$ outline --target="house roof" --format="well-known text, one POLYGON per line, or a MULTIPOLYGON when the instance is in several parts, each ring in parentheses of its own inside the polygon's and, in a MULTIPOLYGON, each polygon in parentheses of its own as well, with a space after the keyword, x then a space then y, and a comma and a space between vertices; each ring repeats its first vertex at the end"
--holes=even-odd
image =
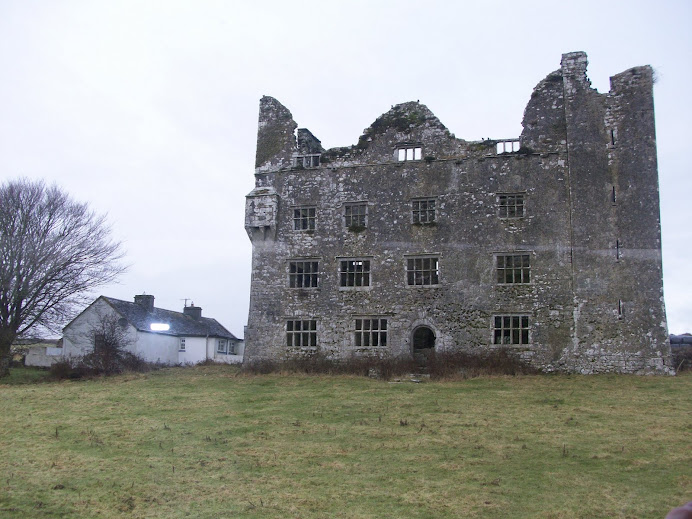
POLYGON ((212 318, 201 317, 197 319, 184 313, 162 309, 154 307, 149 309, 140 304, 104 296, 100 296, 139 331, 151 332, 151 323, 164 323, 169 325, 169 329, 165 331, 153 332, 167 335, 182 336, 207 336, 239 340, 217 321, 212 318))

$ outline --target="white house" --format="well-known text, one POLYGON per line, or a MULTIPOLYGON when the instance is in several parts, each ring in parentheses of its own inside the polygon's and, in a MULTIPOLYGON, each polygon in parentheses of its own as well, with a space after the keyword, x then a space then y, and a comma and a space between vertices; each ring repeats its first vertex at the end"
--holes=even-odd
POLYGON ((213 318, 201 317, 202 309, 193 305, 184 307, 183 312, 177 312, 154 307, 154 295, 136 295, 133 303, 104 296, 99 297, 63 329, 63 350, 65 356, 81 356, 94 349, 95 342, 99 340, 98 331, 105 318, 115 318, 123 331, 127 350, 140 356, 147 361, 166 364, 195 363, 206 360, 229 363, 241 363, 243 359, 244 343, 213 318))

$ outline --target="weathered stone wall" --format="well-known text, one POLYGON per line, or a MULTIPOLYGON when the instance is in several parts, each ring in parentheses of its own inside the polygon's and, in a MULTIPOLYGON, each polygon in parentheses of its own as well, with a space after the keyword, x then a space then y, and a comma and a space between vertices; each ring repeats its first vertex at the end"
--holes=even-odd
POLYGON ((564 54, 561 69, 548 75, 535 89, 524 114, 521 150, 499 154, 495 141, 468 142, 454 137, 425 106, 415 102, 395 106, 366 129, 355 146, 321 152, 320 166, 307 168, 288 157, 322 150, 318 139, 306 130, 299 130, 297 143, 292 115, 276 100, 265 97, 261 101, 255 190, 247 198, 246 228, 254 246, 249 322, 246 334, 246 360, 300 354, 302 349, 286 347, 286 322, 290 319, 316 319, 319 350, 335 356, 363 353, 411 355, 413 331, 423 325, 434 331, 436 351, 493 348, 493 315, 530 315, 530 343, 512 345, 524 358, 545 369, 582 372, 667 372, 670 362, 662 292, 656 160, 650 68, 640 67, 614 77, 610 94, 601 95, 589 87, 584 53, 564 54), (521 252, 530 256, 530 283, 498 284, 496 254, 521 252), (354 320, 363 316, 387 318, 387 347, 355 347, 354 320), (425 255, 439 258, 439 283, 431 286, 407 285, 406 258, 425 255), (339 261, 344 258, 368 259, 372 268, 369 287, 339 287, 339 261), (289 261, 318 261, 320 282, 313 288, 289 288, 289 261), (506 192, 523 194, 524 217, 504 219, 498 211, 498 196, 506 192), (412 222, 412 199, 435 199, 435 222, 429 225, 412 222), (367 204, 366 226, 345 226, 345 204, 356 202, 367 204), (315 229, 294 230, 294 208, 315 207, 315 229), (414 160, 399 160, 400 148, 421 148, 414 160))

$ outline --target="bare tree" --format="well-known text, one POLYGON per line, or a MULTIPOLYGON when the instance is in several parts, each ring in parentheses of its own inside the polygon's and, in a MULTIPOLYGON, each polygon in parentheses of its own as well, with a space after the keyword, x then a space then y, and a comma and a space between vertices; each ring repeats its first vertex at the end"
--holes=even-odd
POLYGON ((140 370, 147 364, 143 359, 127 350, 136 342, 127 330, 127 322, 115 314, 99 314, 98 319, 85 334, 86 341, 93 341, 93 349, 79 360, 79 364, 93 374, 100 374, 111 375, 120 373, 129 369, 135 371, 140 370))
POLYGON ((16 338, 41 328, 57 331, 80 305, 84 304, 91 290, 111 282, 126 269, 120 262, 123 256, 120 243, 112 240, 110 229, 103 216, 95 214, 86 204, 76 202, 55 185, 48 187, 44 182, 21 179, 0 184, 0 377, 9 374, 10 346, 16 338))

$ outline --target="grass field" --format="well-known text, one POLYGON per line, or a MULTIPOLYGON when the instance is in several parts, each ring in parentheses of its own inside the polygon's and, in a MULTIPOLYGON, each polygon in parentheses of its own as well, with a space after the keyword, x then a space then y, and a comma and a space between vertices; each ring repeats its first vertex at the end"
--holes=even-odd
POLYGON ((286 518, 445 518, 450 517, 517 518, 662 518, 672 507, 692 499, 692 377, 580 376, 539 376, 483 378, 449 382, 397 383, 350 377, 292 376, 244 376, 231 367, 209 366, 171 369, 88 381, 0 385, 0 517, 47 517, 286 518))

